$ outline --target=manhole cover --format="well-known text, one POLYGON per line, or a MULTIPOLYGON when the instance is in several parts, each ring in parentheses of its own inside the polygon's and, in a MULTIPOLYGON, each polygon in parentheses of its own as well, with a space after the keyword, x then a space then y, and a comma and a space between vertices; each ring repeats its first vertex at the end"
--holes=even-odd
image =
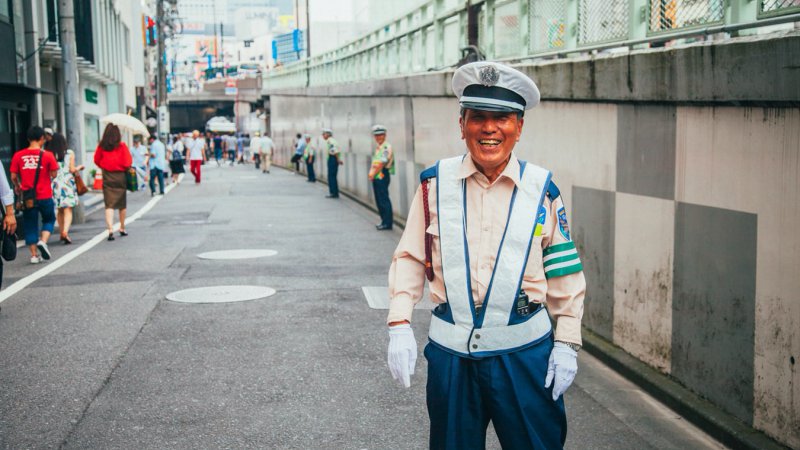
POLYGON ((268 297, 275 294, 276 290, 272 288, 261 286, 213 286, 183 290, 170 293, 166 296, 167 300, 186 303, 218 303, 237 302, 254 300, 268 297))
POLYGON ((236 249, 234 250, 228 250, 208 252, 199 254, 198 257, 202 259, 217 260, 224 260, 247 259, 266 257, 276 255, 278 251, 266 249, 236 249))

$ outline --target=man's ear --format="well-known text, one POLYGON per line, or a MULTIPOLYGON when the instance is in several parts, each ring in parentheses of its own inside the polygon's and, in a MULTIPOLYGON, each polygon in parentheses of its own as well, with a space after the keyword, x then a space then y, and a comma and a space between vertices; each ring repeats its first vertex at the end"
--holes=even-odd
POLYGON ((518 128, 517 137, 516 141, 518 142, 520 140, 524 123, 524 118, 519 118, 518 121, 518 128))
POLYGON ((461 134, 461 139, 463 140, 465 139, 464 124, 464 117, 462 114, 459 119, 459 123, 461 134))

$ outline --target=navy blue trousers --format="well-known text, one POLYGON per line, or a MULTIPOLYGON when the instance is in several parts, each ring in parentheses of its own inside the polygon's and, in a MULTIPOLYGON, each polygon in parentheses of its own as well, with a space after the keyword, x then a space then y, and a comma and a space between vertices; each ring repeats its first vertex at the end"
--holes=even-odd
POLYGON ((337 176, 339 166, 337 158, 333 157, 329 157, 327 161, 328 169, 328 180, 329 192, 331 196, 338 197, 339 193, 337 176))
POLYGON ((384 179, 373 179, 372 183, 375 197, 376 204, 381 220, 381 225, 392 227, 393 223, 393 217, 392 206, 389 194, 390 175, 388 171, 384 171, 384 179))
POLYGON ((306 163, 307 168, 308 180, 309 181, 316 181, 316 178, 313 163, 306 163))
POLYGON ((517 352, 477 360, 455 356, 432 342, 426 346, 424 354, 428 362, 427 404, 431 427, 430 436, 430 449, 463 450, 484 449, 488 424, 492 421, 503 450, 541 450, 562 449, 566 438, 567 427, 563 396, 556 403, 552 399, 552 387, 545 390, 544 385, 549 356, 553 347, 552 336, 534 346, 517 352))

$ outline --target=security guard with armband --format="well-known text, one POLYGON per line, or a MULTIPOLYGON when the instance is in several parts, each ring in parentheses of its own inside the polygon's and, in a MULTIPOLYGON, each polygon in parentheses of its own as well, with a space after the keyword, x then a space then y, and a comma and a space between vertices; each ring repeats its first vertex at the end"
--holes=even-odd
POLYGON ((381 218, 381 223, 375 227, 379 230, 391 230, 393 223, 393 215, 392 206, 388 190, 390 182, 391 176, 395 174, 394 159, 393 150, 391 144, 386 141, 386 128, 382 125, 375 125, 372 129, 373 136, 377 145, 372 158, 370 170, 368 174, 368 179, 372 182, 376 204, 381 218))
POLYGON ((338 166, 343 164, 341 157, 341 152, 338 143, 333 137, 333 131, 327 127, 322 130, 322 136, 324 140, 325 149, 328 155, 327 163, 328 169, 328 178, 329 194, 325 198, 339 198, 338 179, 337 181, 338 171, 338 166))
POLYGON ((417 360, 417 344, 410 324, 413 307, 422 297, 425 277, 429 283, 431 300, 437 305, 432 314, 425 356, 428 360, 427 405, 430 421, 430 449, 484 449, 487 426, 491 420, 503 449, 562 449, 568 428, 562 395, 574 380, 581 341, 581 323, 585 286, 582 264, 570 234, 564 202, 549 170, 518 159, 513 150, 523 131, 524 111, 538 105, 541 96, 535 83, 523 73, 502 64, 484 61, 467 64, 456 70, 451 84, 461 106, 460 129, 468 153, 441 160, 421 174, 421 183, 412 202, 404 233, 394 254, 389 275, 390 302, 388 363, 392 376, 408 388, 417 360), (548 313, 556 322, 553 330, 548 313))

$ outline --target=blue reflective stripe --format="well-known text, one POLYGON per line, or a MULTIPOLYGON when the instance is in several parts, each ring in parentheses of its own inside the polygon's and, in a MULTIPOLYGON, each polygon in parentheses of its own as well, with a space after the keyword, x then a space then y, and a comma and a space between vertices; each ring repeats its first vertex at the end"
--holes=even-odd
POLYGON ((547 192, 548 197, 550 197, 551 201, 552 201, 559 197, 560 195, 560 191, 554 182, 550 181, 550 183, 546 190, 547 192))

